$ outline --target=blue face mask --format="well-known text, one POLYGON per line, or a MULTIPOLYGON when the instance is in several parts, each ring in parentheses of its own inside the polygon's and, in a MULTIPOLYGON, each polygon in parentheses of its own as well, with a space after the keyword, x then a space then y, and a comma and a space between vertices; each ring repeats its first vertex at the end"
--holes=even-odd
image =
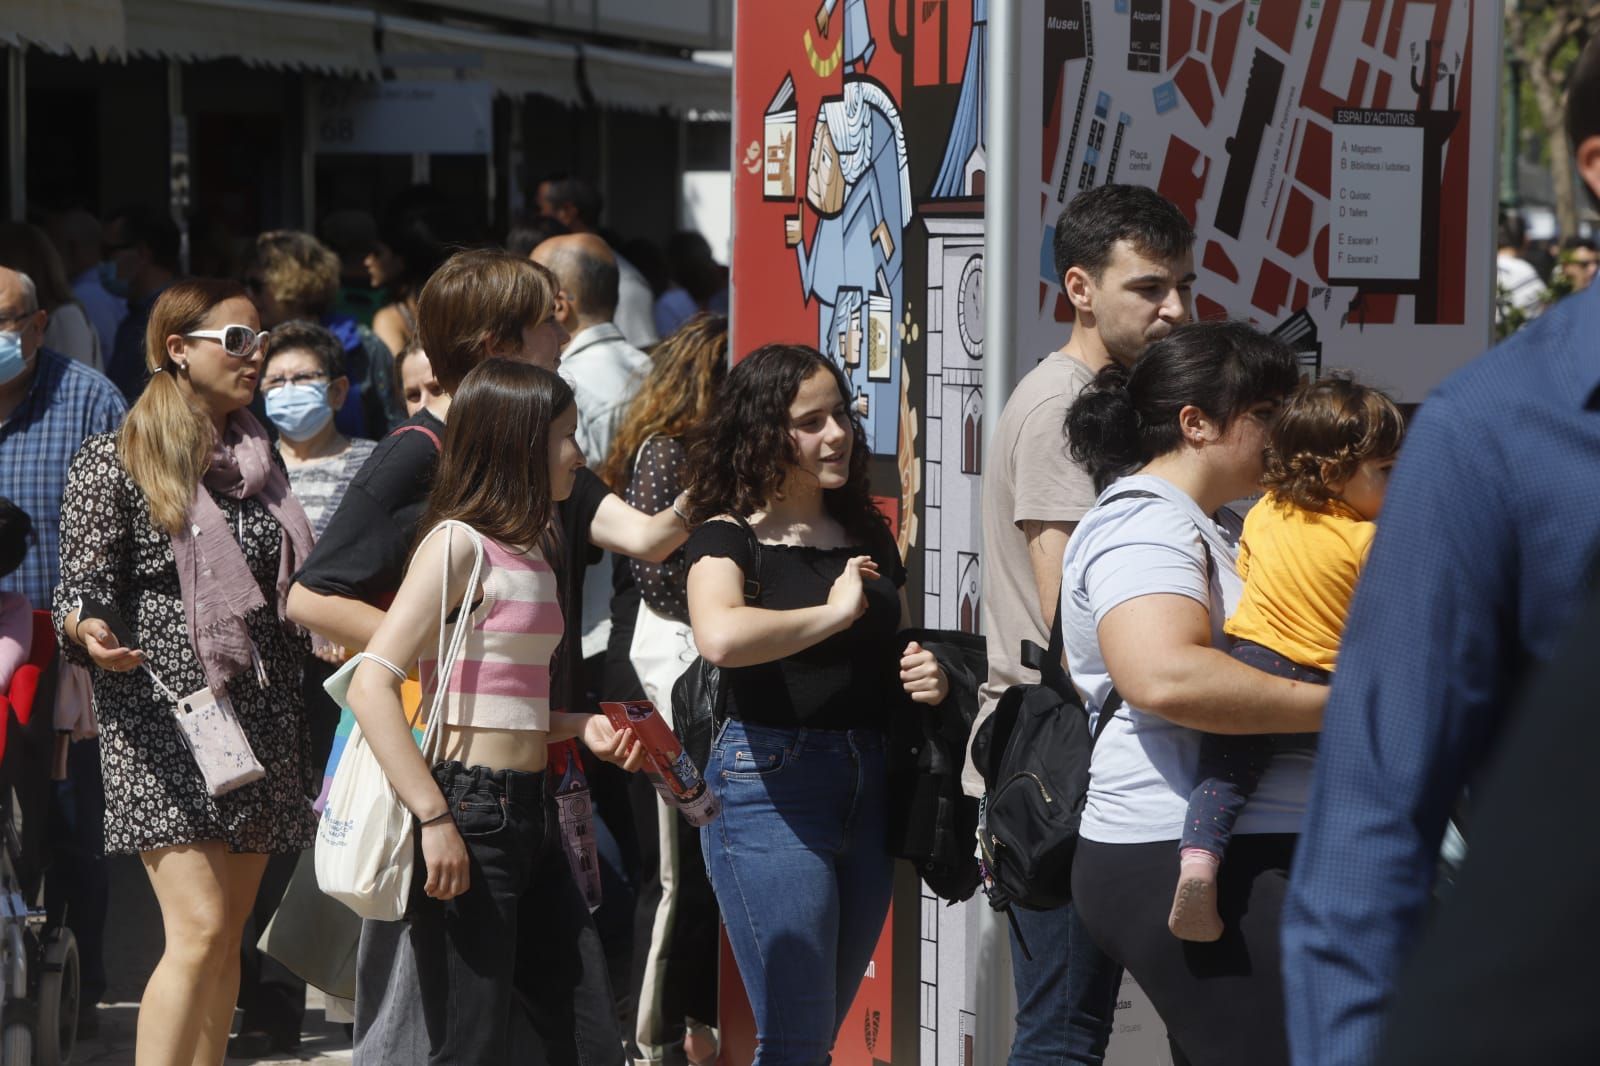
POLYGON ((320 432, 335 415, 328 401, 328 382, 284 385, 265 394, 265 412, 283 437, 295 441, 307 440, 320 432))
POLYGON ((23 352, 21 332, 0 331, 0 385, 8 384, 20 376, 27 369, 27 360, 23 352))
POLYGON ((111 260, 103 260, 98 265, 98 273, 101 286, 111 295, 126 299, 129 293, 127 282, 119 278, 115 262, 111 260))

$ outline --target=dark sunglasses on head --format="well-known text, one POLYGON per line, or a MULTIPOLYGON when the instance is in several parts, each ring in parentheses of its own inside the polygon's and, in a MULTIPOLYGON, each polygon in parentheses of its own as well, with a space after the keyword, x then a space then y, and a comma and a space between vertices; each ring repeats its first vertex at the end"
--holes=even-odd
POLYGON ((184 335, 191 339, 206 339, 218 342, 228 355, 241 359, 248 358, 260 350, 264 350, 268 335, 267 331, 259 331, 244 325, 228 325, 218 329, 193 331, 184 335))

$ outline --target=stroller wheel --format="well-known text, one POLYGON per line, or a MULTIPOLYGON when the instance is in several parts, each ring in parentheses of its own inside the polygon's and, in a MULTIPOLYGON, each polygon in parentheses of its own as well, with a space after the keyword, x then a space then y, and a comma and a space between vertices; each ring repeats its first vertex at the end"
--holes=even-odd
POLYGON ((5 1066, 31 1066, 34 1062, 34 1048, 33 1033, 27 1025, 22 1023, 14 1023, 7 1026, 0 1041, 0 1062, 5 1066))
POLYGON ((75 938, 69 929, 60 928, 45 945, 38 989, 37 1035, 34 1061, 37 1066, 57 1066, 69 1062, 75 1048, 79 1007, 79 958, 75 938))

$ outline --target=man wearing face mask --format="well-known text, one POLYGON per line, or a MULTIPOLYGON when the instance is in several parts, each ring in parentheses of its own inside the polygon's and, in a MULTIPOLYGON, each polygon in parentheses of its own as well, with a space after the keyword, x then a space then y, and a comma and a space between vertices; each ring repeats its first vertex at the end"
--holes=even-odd
MULTIPOLYGON (((377 445, 373 440, 348 438, 340 432, 333 418, 349 393, 343 342, 328 329, 307 320, 293 320, 275 326, 268 336, 260 381, 265 413, 278 432, 277 450, 286 467, 292 491, 300 501, 314 534, 320 538, 350 483, 377 445)), ((283 896, 299 856, 284 854, 271 857, 257 893, 252 928, 245 930, 239 1002, 243 1015, 238 1034, 229 1040, 228 1055, 234 1058, 253 1059, 299 1047, 305 1004, 305 982, 255 945, 283 896)), ((312 742, 312 765, 326 765, 340 711, 321 686, 346 656, 343 649, 320 637, 313 637, 313 654, 304 661, 303 692, 312 742)))
MULTIPOLYGON (((35 540, 19 568, 0 580, 0 591, 23 593, 37 610, 49 606, 59 575, 58 549, 61 502, 71 459, 87 436, 117 428, 125 413, 125 405, 115 386, 103 375, 41 346, 48 315, 39 306, 34 283, 27 275, 0 266, 0 493, 32 516, 35 540)), ((83 1004, 94 1005, 106 988, 101 943, 107 897, 107 882, 99 832, 104 805, 97 740, 73 743, 69 757, 69 780, 57 798, 71 806, 82 839, 54 839, 56 876, 50 880, 65 890, 64 898, 46 902, 66 904, 79 942, 83 1004)), ((17 783, 26 808, 43 802, 36 789, 50 787, 42 781, 17 783)), ((86 1024, 93 1024, 94 1011, 85 1011, 86 1024)))

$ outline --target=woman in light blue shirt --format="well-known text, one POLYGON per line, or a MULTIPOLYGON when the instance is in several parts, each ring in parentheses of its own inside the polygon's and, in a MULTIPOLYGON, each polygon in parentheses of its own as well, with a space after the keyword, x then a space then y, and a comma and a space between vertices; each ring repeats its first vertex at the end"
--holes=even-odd
POLYGON ((1103 494, 1069 541, 1063 567, 1062 618, 1067 662, 1092 714, 1110 705, 1115 712, 1093 751, 1090 786, 1073 876, 1073 900, 1095 940, 1140 982, 1167 1025, 1170 1038, 1190 1066, 1288 1064, 1277 942, 1280 910, 1310 775, 1310 758, 1302 752, 1276 755, 1238 825, 1218 890, 1226 934, 1210 945, 1179 941, 1167 928, 1183 823, 1196 772, 1201 733, 1305 733, 1319 731, 1325 688, 1270 676, 1230 658, 1222 628, 1243 587, 1235 565, 1239 520, 1224 504, 1257 492, 1271 419, 1298 379, 1294 356, 1283 344, 1240 323, 1203 323, 1181 327, 1149 348, 1130 368, 1112 363, 1076 401, 1066 417, 1072 457, 1088 466, 1103 494))

